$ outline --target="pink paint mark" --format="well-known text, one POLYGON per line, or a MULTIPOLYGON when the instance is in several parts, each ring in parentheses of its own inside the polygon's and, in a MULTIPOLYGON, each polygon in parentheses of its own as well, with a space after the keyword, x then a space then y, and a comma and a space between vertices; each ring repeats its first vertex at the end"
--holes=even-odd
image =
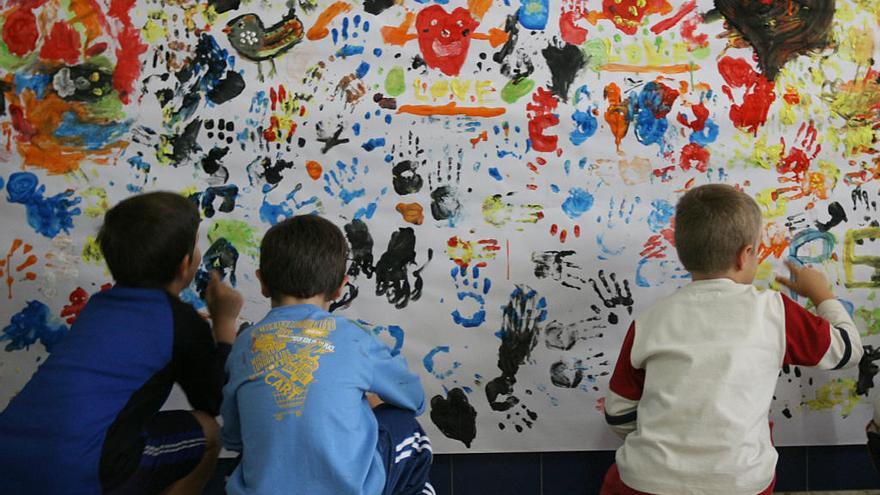
POLYGON ((79 33, 72 28, 68 23, 61 21, 54 24, 48 37, 45 41, 40 51, 40 56, 43 60, 52 61, 63 61, 70 65, 75 65, 79 61, 81 50, 81 41, 79 33))
POLYGON ((553 112, 558 106, 558 102, 552 92, 543 88, 538 88, 532 98, 534 103, 529 103, 525 106, 528 112, 532 112, 529 116, 529 135, 533 149, 540 152, 552 152, 556 150, 558 142, 558 136, 545 134, 545 130, 559 124, 560 120, 553 112))
POLYGON ((561 36, 563 40, 567 43, 575 45, 580 45, 585 42, 589 31, 585 28, 577 25, 577 21, 586 19, 586 15, 582 12, 565 10, 560 14, 559 24, 561 36))
POLYGON ((718 63, 719 71, 727 84, 721 88, 731 101, 730 118, 734 125, 757 135, 758 128, 766 123, 769 109, 776 98, 774 91, 774 83, 770 82, 765 76, 757 72, 743 59, 735 59, 725 55, 718 63), (736 104, 730 87, 746 89, 741 104, 736 104))
POLYGON ((671 17, 663 20, 652 26, 650 30, 655 34, 658 34, 671 28, 684 18, 688 14, 696 8, 696 0, 692 0, 682 5, 677 13, 671 17))

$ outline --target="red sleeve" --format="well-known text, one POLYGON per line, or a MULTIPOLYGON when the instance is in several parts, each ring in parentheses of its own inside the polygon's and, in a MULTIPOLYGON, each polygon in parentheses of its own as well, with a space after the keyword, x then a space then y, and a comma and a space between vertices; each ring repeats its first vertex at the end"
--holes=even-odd
POLYGON ((641 398, 644 385, 645 372, 644 369, 637 369, 632 366, 631 353, 634 340, 635 321, 630 326, 625 337, 615 368, 609 383, 609 387, 611 391, 622 397, 630 400, 637 401, 641 398))
POLYGON ((793 365, 816 366, 827 352, 831 342, 831 327, 828 321, 811 313, 784 294, 780 294, 783 299, 786 342, 784 364, 793 365))

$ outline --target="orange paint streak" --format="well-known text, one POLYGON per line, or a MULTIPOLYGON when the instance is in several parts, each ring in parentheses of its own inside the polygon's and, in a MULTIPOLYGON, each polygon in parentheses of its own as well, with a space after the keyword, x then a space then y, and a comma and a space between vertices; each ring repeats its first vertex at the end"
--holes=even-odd
POLYGON ((612 82, 605 89, 605 96, 609 103, 608 109, 606 110, 604 118, 609 125, 615 138, 617 149, 619 152, 622 140, 628 131, 629 125, 628 115, 629 111, 628 106, 621 102, 621 91, 618 85, 612 82))
POLYGON ((380 31, 382 35, 385 44, 402 46, 412 40, 417 38, 417 34, 410 34, 409 31, 415 21, 416 15, 411 12, 407 12, 406 16, 403 22, 398 27, 390 26, 383 26, 380 31))
POLYGON ((30 255, 25 261, 18 266, 16 267, 16 271, 21 271, 37 263, 38 258, 34 255, 30 255))
POLYGON ((106 26, 106 20, 101 10, 96 8, 95 4, 87 0, 72 0, 69 7, 75 16, 69 20, 72 23, 79 23, 85 28, 86 44, 87 45, 104 34, 104 26, 106 26))
POLYGON ((327 26, 332 22, 335 17, 344 12, 349 12, 351 9, 351 5, 345 2, 338 1, 329 6, 321 13, 313 26, 308 31, 306 35, 308 39, 313 41, 325 38, 329 33, 327 26))
POLYGON ((491 28, 487 34, 483 33, 473 33, 471 37, 478 40, 488 40, 491 46, 495 48, 504 44, 508 41, 509 37, 508 33, 503 30, 495 28, 491 28))
POLYGON ((405 113, 422 116, 441 115, 462 115, 476 117, 496 117, 502 115, 506 112, 506 108, 494 107, 458 107, 454 102, 444 105, 403 105, 398 109, 397 113, 405 113))
POLYGON ((694 64, 655 65, 636 65, 612 63, 600 66, 600 70, 611 72, 624 72, 647 73, 680 74, 699 70, 701 66, 694 64))
POLYGON ((475 138, 472 138, 468 141, 470 141, 474 149, 475 149, 477 144, 482 141, 488 141, 488 135, 487 131, 483 131, 479 136, 475 138))
POLYGON ((423 223, 424 219, 423 207, 418 203, 398 203, 396 206, 396 210, 400 213, 405 221, 416 225, 420 225, 423 223))
POLYGON ((321 164, 315 161, 307 161, 306 166, 309 177, 314 180, 318 180, 322 174, 322 168, 321 164))
POLYGON ((468 0, 467 5, 468 5, 468 9, 474 18, 478 20, 482 20, 482 19, 491 6, 494 0, 468 0))

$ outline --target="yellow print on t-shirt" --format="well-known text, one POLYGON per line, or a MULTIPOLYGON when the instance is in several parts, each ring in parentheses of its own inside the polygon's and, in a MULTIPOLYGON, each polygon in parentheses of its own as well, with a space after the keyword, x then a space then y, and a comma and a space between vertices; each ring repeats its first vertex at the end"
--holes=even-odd
POLYGON ((252 335, 251 352, 252 380, 261 380, 271 387, 274 399, 280 410, 274 416, 279 420, 290 414, 301 416, 308 389, 314 378, 314 373, 319 367, 320 356, 335 351, 334 345, 325 339, 335 328, 335 320, 331 318, 321 320, 285 321, 272 323, 255 329, 252 335))

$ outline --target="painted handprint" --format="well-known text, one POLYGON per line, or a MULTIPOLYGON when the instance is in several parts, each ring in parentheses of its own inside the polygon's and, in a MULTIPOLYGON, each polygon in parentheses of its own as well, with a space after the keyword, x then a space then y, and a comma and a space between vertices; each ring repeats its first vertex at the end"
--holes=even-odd
POLYGON ((629 280, 624 279, 622 285, 617 280, 616 273, 612 273, 606 278, 605 271, 600 269, 596 278, 590 278, 589 281, 595 293, 601 301, 603 306, 608 310, 608 322, 613 325, 619 323, 619 318, 614 308, 623 307, 631 316, 634 302, 630 288, 629 280))
POLYGON ((565 251, 554 251, 532 252, 531 261, 535 264, 534 273, 537 278, 549 278, 558 282, 564 287, 581 290, 586 283, 585 279, 581 277, 582 268, 567 258, 574 256, 577 252, 570 250, 565 251))

